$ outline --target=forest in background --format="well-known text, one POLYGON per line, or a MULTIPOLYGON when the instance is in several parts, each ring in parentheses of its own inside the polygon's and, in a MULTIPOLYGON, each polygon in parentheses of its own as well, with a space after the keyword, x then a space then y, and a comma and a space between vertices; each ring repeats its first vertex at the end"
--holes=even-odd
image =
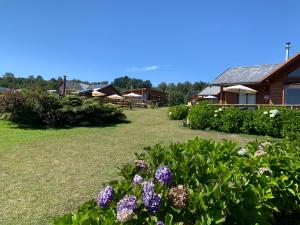
MULTIPOLYGON (((188 81, 180 83, 171 83, 161 82, 158 86, 154 87, 150 80, 145 80, 134 78, 127 76, 122 76, 114 79, 111 84, 122 92, 126 90, 132 89, 143 88, 152 88, 168 93, 169 95, 168 101, 169 105, 173 105, 182 104, 188 102, 192 95, 197 94, 207 86, 207 83, 201 81, 192 83, 188 81)), ((52 78, 46 81, 41 75, 35 76, 31 75, 26 78, 18 77, 11 73, 6 73, 0 77, 0 87, 4 87, 14 89, 19 89, 38 88, 46 90, 57 90, 63 79, 62 77, 52 78)), ((110 83, 107 81, 91 82, 74 79, 70 81, 85 83, 88 84, 97 84, 101 83, 108 84, 110 83)))

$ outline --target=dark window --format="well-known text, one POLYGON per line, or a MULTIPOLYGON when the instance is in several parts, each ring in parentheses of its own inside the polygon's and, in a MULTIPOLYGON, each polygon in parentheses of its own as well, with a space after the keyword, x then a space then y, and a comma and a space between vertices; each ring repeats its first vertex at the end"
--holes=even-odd
POLYGON ((300 77, 300 67, 298 68, 292 72, 288 74, 288 77, 300 77))
POLYGON ((300 106, 300 84, 292 84, 285 87, 285 103, 288 104, 299 104, 300 106))

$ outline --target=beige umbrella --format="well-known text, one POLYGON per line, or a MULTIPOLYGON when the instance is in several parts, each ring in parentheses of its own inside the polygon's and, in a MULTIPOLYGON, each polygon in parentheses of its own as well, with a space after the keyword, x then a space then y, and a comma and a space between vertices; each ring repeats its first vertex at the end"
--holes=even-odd
POLYGON ((107 94, 101 93, 103 92, 93 91, 92 94, 93 97, 102 97, 106 95, 107 94))
POLYGON ((136 94, 132 92, 131 93, 123 95, 125 97, 130 97, 137 98, 141 98, 142 96, 143 95, 136 94))
POLYGON ((121 100, 125 98, 116 94, 114 94, 107 97, 107 98, 112 99, 121 100))
POLYGON ((235 86, 231 86, 224 88, 224 91, 236 93, 241 94, 255 94, 257 91, 248 87, 241 85, 233 85, 235 86))
POLYGON ((217 99, 217 97, 210 95, 202 97, 205 99, 217 99))

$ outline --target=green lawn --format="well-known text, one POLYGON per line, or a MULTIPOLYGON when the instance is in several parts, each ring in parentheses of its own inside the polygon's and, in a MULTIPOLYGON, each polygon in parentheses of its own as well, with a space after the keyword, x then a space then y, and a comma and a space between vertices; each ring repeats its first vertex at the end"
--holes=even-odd
POLYGON ((212 132, 197 131, 182 127, 179 121, 172 121, 168 119, 166 109, 143 109, 125 112, 131 123, 101 128, 45 129, 20 129, 5 121, 0 121, 0 224, 31 224, 45 224, 50 223, 53 216, 74 210, 82 203, 96 196, 97 192, 103 183, 116 177, 117 167, 133 159, 135 152, 142 151, 143 147, 159 143, 181 142, 198 136, 202 138, 211 138, 216 140, 227 139, 237 140, 242 145, 256 138, 256 136, 236 135, 212 132))

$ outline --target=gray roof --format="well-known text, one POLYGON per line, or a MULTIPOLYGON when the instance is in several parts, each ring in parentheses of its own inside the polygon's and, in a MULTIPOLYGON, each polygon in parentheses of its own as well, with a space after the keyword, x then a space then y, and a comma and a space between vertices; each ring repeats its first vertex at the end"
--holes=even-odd
POLYGON ((88 84, 80 83, 72 81, 66 81, 66 89, 69 89, 79 91, 83 91, 87 89, 88 89, 89 85, 88 84))
POLYGON ((266 65, 261 65, 253 66, 241 67, 231 68, 227 70, 217 77, 212 83, 214 85, 229 84, 227 85, 236 84, 246 84, 257 83, 261 81, 263 77, 281 65, 282 64, 270 64, 266 65))
POLYGON ((207 87, 201 91, 198 95, 204 96, 213 95, 218 95, 220 92, 220 87, 218 86, 209 86, 207 87))
POLYGON ((110 84, 93 84, 89 86, 88 89, 101 89, 109 85, 110 84))

